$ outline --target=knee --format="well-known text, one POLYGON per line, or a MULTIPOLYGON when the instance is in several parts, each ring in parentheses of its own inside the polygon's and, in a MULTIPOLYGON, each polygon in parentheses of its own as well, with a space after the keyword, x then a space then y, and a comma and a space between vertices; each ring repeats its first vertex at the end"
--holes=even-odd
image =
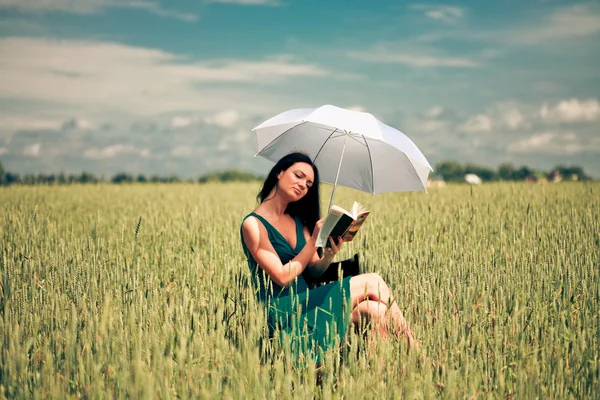
POLYGON ((381 276, 377 273, 369 273, 368 276, 367 284, 369 291, 375 293, 379 292, 383 294, 389 294, 389 288, 386 283, 381 276))
POLYGON ((374 272, 372 273, 366 273, 365 275, 367 278, 368 283, 383 284, 385 285, 385 281, 384 280, 380 275, 379 273, 374 272))
POLYGON ((388 286, 378 273, 367 273, 352 278, 351 283, 351 293, 353 300, 355 306, 360 302, 366 299, 377 301, 380 301, 387 304, 391 294, 388 286))
POLYGON ((356 309, 357 314, 356 316, 360 318, 361 321, 366 322, 378 323, 384 321, 386 317, 386 313, 387 309, 383 303, 376 301, 369 300, 365 300, 359 304, 356 309))

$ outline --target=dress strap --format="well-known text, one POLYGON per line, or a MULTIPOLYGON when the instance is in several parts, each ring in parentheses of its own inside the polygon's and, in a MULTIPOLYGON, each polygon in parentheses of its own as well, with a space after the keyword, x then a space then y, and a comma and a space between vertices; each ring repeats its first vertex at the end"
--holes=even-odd
POLYGON ((296 228, 295 227, 296 242, 296 246, 292 247, 285 236, 267 220, 265 218, 254 212, 251 212, 245 219, 250 216, 253 216, 260 220, 267 231, 269 237, 275 240, 279 240, 283 242, 289 248, 295 253, 302 240, 302 244, 300 248, 304 247, 305 243, 303 240, 304 238, 303 233, 299 226, 302 225, 298 218, 294 216, 293 217, 296 228))

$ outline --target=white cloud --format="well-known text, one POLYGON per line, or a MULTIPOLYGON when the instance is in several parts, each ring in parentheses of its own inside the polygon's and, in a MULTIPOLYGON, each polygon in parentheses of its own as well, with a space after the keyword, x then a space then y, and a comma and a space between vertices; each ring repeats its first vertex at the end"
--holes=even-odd
POLYGON ((528 151, 537 150, 543 146, 545 146, 552 141, 556 134, 554 133, 543 133, 541 134, 533 135, 528 138, 517 141, 512 143, 508 148, 509 151, 520 152, 528 151))
POLYGON ((424 112, 424 116, 428 118, 438 118, 443 113, 444 109, 442 106, 436 105, 428 109, 424 112))
POLYGON ((171 149, 171 155, 172 155, 179 158, 188 158, 193 156, 193 151, 191 150, 193 149, 188 146, 177 146, 171 149))
POLYGON ((0 147, 0 155, 5 154, 7 152, 7 148, 5 147, 0 147))
POLYGON ((499 57, 505 54, 505 52, 495 48, 486 48, 488 49, 484 49, 481 53, 482 58, 486 59, 487 60, 491 60, 499 57))
POLYGON ((188 22, 194 22, 199 20, 198 16, 192 13, 180 12, 175 10, 171 10, 162 8, 159 4, 153 2, 139 1, 127 1, 123 2, 119 1, 110 1, 110 6, 114 7, 133 8, 142 9, 158 16, 163 17, 173 18, 188 22))
POLYGON ((518 103, 513 100, 504 101, 496 103, 487 107, 484 113, 472 116, 459 128, 464 132, 474 133, 481 132, 489 132, 493 129, 498 132, 505 132, 529 129, 534 125, 539 124, 539 120, 536 115, 537 111, 537 106, 518 103))
POLYGON ((157 3, 152 1, 134 0, 131 1, 127 0, 0 0, 0 9, 17 10, 23 12, 35 13, 58 12, 78 14, 91 14, 99 12, 107 8, 123 8, 140 9, 162 17, 170 17, 190 22, 197 21, 198 17, 194 14, 165 9, 157 3))
POLYGON ((412 9, 425 11, 425 16, 431 19, 442 21, 448 23, 455 23, 464 16, 465 12, 464 8, 453 6, 440 5, 422 4, 420 3, 411 5, 412 9))
POLYGON ((96 128, 95 124, 91 120, 76 118, 72 118, 64 121, 61 127, 64 130, 90 130, 96 128))
POLYGON ((254 6, 275 6, 280 4, 278 0, 205 0, 206 3, 210 3, 231 4, 243 5, 254 6))
POLYGON ((187 109, 192 105, 198 110, 215 108, 226 105, 231 106, 233 100, 247 109, 257 111, 261 105, 253 88, 243 90, 227 87, 198 89, 198 85, 205 83, 245 83, 249 85, 274 85, 292 77, 326 77, 332 73, 314 64, 297 62, 288 56, 280 56, 258 61, 232 60, 218 60, 199 62, 191 62, 178 55, 154 49, 135 47, 109 42, 20 38, 0 38, 0 77, 0 98, 41 101, 66 104, 75 107, 112 110, 116 112, 143 115, 187 109))
POLYGON ((23 151, 23 155, 32 157, 36 157, 40 155, 41 149, 41 144, 39 143, 35 143, 25 147, 23 151))
POLYGON ((64 122, 62 119, 56 119, 44 118, 21 115, 17 116, 9 115, 7 116, 0 116, 0 130, 12 131, 27 130, 55 130, 60 128, 64 122))
POLYGON ((497 106, 497 110, 500 115, 500 119, 504 124, 507 127, 511 130, 515 130, 521 128, 527 124, 524 116, 522 112, 516 105, 510 104, 501 104, 497 106))
POLYGON ((226 128, 230 127, 237 123, 240 117, 237 111, 231 110, 227 110, 229 111, 224 111, 212 116, 204 118, 204 122, 210 125, 214 125, 226 128))
POLYGON ((425 120, 427 121, 422 121, 418 124, 416 128, 420 131, 424 133, 440 133, 447 129, 448 124, 446 121, 432 120, 425 120))
POLYGON ((138 149, 129 145, 118 144, 100 148, 94 148, 86 149, 83 154, 85 158, 94 159, 100 159, 113 158, 118 155, 123 153, 128 154, 137 154, 146 157, 149 155, 149 150, 145 149, 138 149))
POLYGON ((224 151, 228 151, 234 149, 238 149, 247 147, 246 143, 250 141, 252 137, 251 131, 245 129, 241 129, 232 134, 224 135, 218 145, 218 150, 224 151))
POLYGON ((541 81, 536 83, 533 86, 534 90, 540 93, 556 93, 561 91, 565 91, 565 87, 563 83, 556 82, 541 81))
POLYGON ((580 100, 576 98, 572 98, 570 99, 561 101, 553 107, 549 107, 546 103, 541 107, 539 114, 542 120, 549 123, 562 123, 585 122, 591 122, 600 119, 600 102, 596 99, 580 100))
POLYGON ((508 151, 514 153, 538 153, 558 155, 570 155, 582 153, 587 148, 578 139, 574 133, 545 132, 530 136, 530 137, 513 142, 507 148, 508 151))
POLYGON ((389 63, 406 64, 414 67, 423 68, 446 67, 469 68, 480 67, 478 62, 467 58, 459 57, 450 57, 425 54, 419 52, 403 51, 404 50, 397 51, 391 50, 381 46, 376 46, 371 49, 364 51, 352 51, 347 53, 348 57, 366 62, 379 63, 389 63))
MULTIPOLYGON (((436 42, 441 40, 454 39, 473 40, 486 42, 525 46, 543 44, 549 44, 555 46, 557 41, 561 40, 578 39, 600 34, 600 7, 590 2, 586 4, 580 4, 558 8, 549 13, 538 13, 542 16, 538 19, 526 19, 523 23, 507 24, 503 27, 483 29, 464 27, 457 29, 423 34, 418 37, 418 41, 424 43, 436 42)), ((483 57, 487 59, 488 55, 484 52, 483 57)), ((492 56, 497 55, 492 52, 492 56)))
POLYGON ((176 129, 181 128, 187 127, 193 123, 193 119, 191 117, 181 116, 174 116, 171 120, 171 127, 176 129))
POLYGON ((95 12, 105 7, 110 2, 101 0, 0 0, 0 8, 18 10, 24 12, 40 13, 47 12, 66 12, 82 14, 87 14, 95 12))
POLYGON ((461 127, 461 130, 468 133, 479 133, 490 132, 492 129, 492 121, 487 115, 479 114, 469 118, 461 127))
POLYGON ((594 35, 600 32, 600 13, 598 8, 582 4, 562 8, 546 17, 543 23, 514 30, 511 32, 505 32, 504 38, 510 42, 522 44, 535 44, 543 42, 548 42, 559 39, 585 37, 594 35))

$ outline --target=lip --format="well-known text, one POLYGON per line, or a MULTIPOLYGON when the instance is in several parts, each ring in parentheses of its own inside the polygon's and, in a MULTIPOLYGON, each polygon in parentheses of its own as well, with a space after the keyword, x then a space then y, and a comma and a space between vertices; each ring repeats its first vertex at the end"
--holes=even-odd
POLYGON ((302 193, 300 189, 296 188, 293 188, 294 192, 295 191, 297 195, 301 195, 301 193, 302 193))

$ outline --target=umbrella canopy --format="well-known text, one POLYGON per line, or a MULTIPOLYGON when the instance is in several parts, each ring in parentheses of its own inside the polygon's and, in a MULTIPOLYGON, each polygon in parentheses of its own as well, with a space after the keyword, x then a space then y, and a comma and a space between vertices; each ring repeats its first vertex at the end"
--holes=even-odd
POLYGON ((319 169, 321 181, 334 184, 334 192, 337 184, 374 194, 386 192, 426 190, 426 183, 431 167, 421 152, 411 140, 401 132, 379 121, 371 114, 365 112, 353 111, 329 105, 316 108, 296 109, 284 112, 262 123, 252 130, 256 133, 258 155, 275 162, 288 153, 298 151, 306 153, 319 169))

